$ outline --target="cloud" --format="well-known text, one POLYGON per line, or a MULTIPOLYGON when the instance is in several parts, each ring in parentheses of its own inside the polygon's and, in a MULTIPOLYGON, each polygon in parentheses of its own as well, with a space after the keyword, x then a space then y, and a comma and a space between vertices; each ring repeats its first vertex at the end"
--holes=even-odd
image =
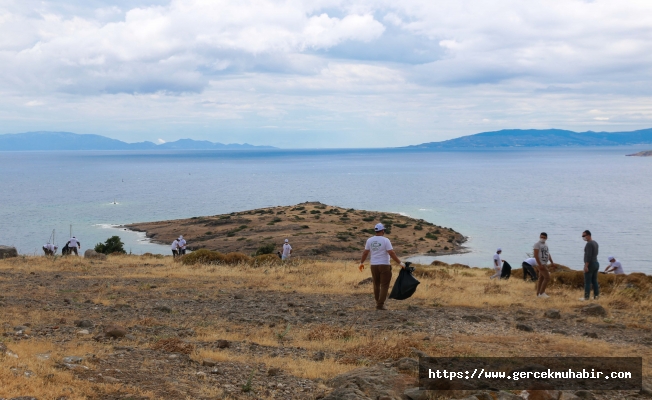
POLYGON ((0 4, 0 120, 5 131, 48 127, 73 130, 76 126, 97 126, 103 133, 119 135, 138 131, 134 140, 157 140, 158 130, 184 126, 209 140, 242 142, 237 137, 217 138, 209 135, 244 135, 249 142, 283 141, 283 132, 313 132, 293 137, 286 142, 308 146, 319 141, 322 130, 329 129, 342 145, 366 145, 374 135, 383 138, 372 142, 387 145, 437 140, 481 130, 508 127, 551 127, 587 129, 608 125, 618 129, 652 126, 649 86, 652 69, 652 2, 556 0, 523 2, 515 0, 482 1, 368 0, 215 0, 63 0, 59 1, 7 0, 0 4))

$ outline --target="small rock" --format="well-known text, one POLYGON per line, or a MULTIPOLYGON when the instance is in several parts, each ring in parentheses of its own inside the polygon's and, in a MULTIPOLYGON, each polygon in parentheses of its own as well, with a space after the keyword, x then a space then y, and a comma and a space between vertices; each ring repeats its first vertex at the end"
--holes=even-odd
POLYGON ((556 390, 528 390, 521 392, 521 397, 530 400, 558 400, 560 395, 560 391, 556 390))
POLYGON ((244 299, 244 295, 242 293, 238 293, 234 295, 234 299, 244 299))
POLYGON ((598 336, 596 332, 586 332, 582 335, 590 338, 596 338, 597 340, 598 336))
POLYGON ((163 305, 162 306, 158 306, 154 307, 154 311, 155 310, 166 313, 172 313, 172 309, 170 307, 163 305))
MULTIPOLYGON (((595 397, 592 392, 585 390, 579 390, 574 393, 575 396, 581 399, 589 400, 593 400, 595 397)), ((651 392, 648 394, 652 394, 652 392, 651 392)), ((644 386, 643 386, 644 388, 646 387, 644 386)))
POLYGON ((561 314, 559 310, 554 309, 550 309, 545 311, 544 315, 546 318, 555 319, 559 319, 561 318, 561 314))
POLYGON ((84 330, 77 331, 76 334, 79 336, 89 335, 90 334, 89 330, 84 329, 84 330))
POLYGON ((511 393, 503 391, 501 391, 497 393, 497 395, 496 400, 522 400, 522 398, 521 397, 511 393))
POLYGON ((477 316, 473 315, 466 315, 462 316, 462 318, 470 322, 481 322, 481 318, 477 316))
POLYGON ((130 334, 126 334, 124 337, 125 339, 133 341, 137 339, 136 338, 134 335, 130 334))
POLYGON ((103 376, 102 378, 104 382, 111 383, 116 383, 120 382, 120 380, 116 378, 108 376, 103 376))
POLYGON ((554 335, 555 334, 567 335, 567 332, 563 330, 558 329, 554 329, 551 331, 554 335))
POLYGON ((127 330, 123 327, 116 325, 111 325, 105 329, 104 333, 106 337, 116 338, 120 338, 125 336, 127 334, 127 330))
POLYGON ((280 368, 269 368, 267 372, 267 375, 270 376, 278 376, 281 372, 280 368))
POLYGON ((230 346, 230 342, 226 340, 221 339, 216 341, 216 347, 220 349, 229 348, 230 346))
POLYGON ((82 362, 83 361, 83 357, 73 356, 67 356, 62 359, 62 362, 68 364, 78 364, 82 362))
POLYGON ((370 277, 358 282, 357 286, 358 285, 362 285, 371 284, 373 281, 372 277, 370 277))
POLYGON ((419 362, 416 360, 412 358, 404 357, 397 361, 394 365, 399 371, 403 371, 416 370, 419 368, 419 362))
POLYGON ((580 398, 574 394, 573 393, 563 392, 562 392, 558 400, 579 400, 580 398))
POLYGON ((581 313, 586 315, 593 316, 606 316, 607 312, 605 308, 600 305, 596 303, 593 303, 586 306, 581 309, 581 313))
POLYGON ((216 361, 209 359, 205 359, 203 360, 202 361, 202 366, 211 367, 213 367, 217 365, 217 361, 216 361))
POLYGON ((317 351, 319 352, 314 353, 312 357, 312 360, 315 361, 323 361, 325 357, 325 353, 322 351, 317 351))
POLYGON ((406 390, 405 390, 403 394, 409 399, 412 400, 427 400, 428 398, 428 392, 424 390, 422 390, 418 388, 411 388, 406 390))
POLYGON ((522 324, 520 324, 520 323, 516 325, 516 329, 528 332, 532 332, 534 329, 528 325, 522 324))
POLYGON ((219 368, 214 368, 210 371, 211 374, 218 375, 222 373, 217 369, 219 368))

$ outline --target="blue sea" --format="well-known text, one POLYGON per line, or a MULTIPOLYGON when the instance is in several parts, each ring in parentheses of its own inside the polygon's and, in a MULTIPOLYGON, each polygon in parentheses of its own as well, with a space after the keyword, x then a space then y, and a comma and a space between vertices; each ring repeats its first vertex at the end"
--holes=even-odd
MULTIPOLYGON (((184 218, 311 201, 352 208, 401 213, 452 228, 468 237, 466 254, 436 257, 444 261, 490 268, 495 248, 502 247, 504 259, 516 267, 526 258, 542 230, 548 233, 550 251, 555 261, 577 269, 582 269, 583 246, 581 231, 589 228, 600 245, 600 261, 603 269, 608 255, 615 255, 629 272, 652 273, 652 252, 650 246, 652 221, 652 158, 624 157, 629 153, 647 149, 637 146, 610 148, 523 148, 494 150, 434 151, 399 149, 367 150, 306 150, 107 152, 0 152, 0 244, 16 246, 22 254, 41 254, 41 247, 55 230, 55 241, 61 247, 66 243, 70 230, 82 242, 82 251, 114 235, 120 235, 127 250, 137 254, 148 252, 169 254, 168 246, 149 243, 142 234, 123 230, 119 225, 137 222, 184 218)), ((416 257, 421 262, 431 261, 434 257, 416 257)))

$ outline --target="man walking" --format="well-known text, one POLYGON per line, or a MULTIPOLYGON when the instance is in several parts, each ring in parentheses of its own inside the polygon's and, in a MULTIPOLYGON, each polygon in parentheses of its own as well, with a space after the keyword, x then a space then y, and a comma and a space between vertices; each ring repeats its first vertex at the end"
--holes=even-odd
POLYGON ((178 239, 176 239, 172 242, 171 247, 173 258, 175 258, 179 256, 179 243, 178 239))
POLYGON ((291 256, 292 250, 292 248, 290 244, 288 239, 285 239, 282 251, 281 259, 284 260, 289 260, 291 256))
POLYGON ((75 236, 73 236, 68 242, 67 244, 69 248, 69 254, 73 253, 74 252, 78 257, 78 249, 82 248, 81 247, 80 242, 77 240, 75 236))
POLYGON ((374 227, 375 235, 367 240, 361 259, 359 268, 361 272, 364 268, 364 263, 367 257, 371 254, 370 258, 372 278, 377 310, 386 310, 384 305, 387 295, 392 275, 390 261, 390 257, 404 269, 405 266, 396 255, 389 239, 384 237, 385 231, 383 224, 379 223, 374 227))
POLYGON ((593 240, 592 239, 590 230, 585 230, 582 234, 582 238, 587 242, 584 249, 584 282, 585 290, 584 297, 579 299, 581 301, 589 300, 590 297, 591 285, 593 286, 594 295, 594 299, 598 299, 599 295, 599 286, 598 281, 599 263, 597 259, 599 248, 598 243, 593 240))
POLYGON ((537 281, 537 298, 548 298, 549 296, 545 292, 547 286, 550 280, 550 274, 547 265, 549 261, 552 265, 554 263, 550 254, 546 243, 548 236, 546 232, 542 232, 540 235, 540 240, 534 244, 533 248, 534 252, 534 257, 537 263, 537 267, 539 278, 537 281))
POLYGON ((179 255, 185 255, 186 253, 186 247, 187 243, 185 239, 184 239, 182 235, 180 235, 180 237, 178 239, 179 255))
POLYGON ((501 277, 502 263, 504 262, 501 258, 502 249, 500 248, 499 247, 493 257, 494 268, 495 270, 495 274, 490 277, 490 279, 499 278, 501 277))

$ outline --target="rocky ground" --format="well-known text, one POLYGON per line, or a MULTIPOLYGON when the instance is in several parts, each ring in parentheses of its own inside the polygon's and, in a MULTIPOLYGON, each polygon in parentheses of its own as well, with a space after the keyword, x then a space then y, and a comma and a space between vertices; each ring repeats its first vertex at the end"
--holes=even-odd
MULTIPOLYGON (((469 355, 478 355, 495 350, 504 355, 523 355, 523 346, 514 346, 514 339, 531 343, 532 355, 562 356, 572 354, 572 350, 555 347, 555 341, 576 340, 586 345, 633 346, 647 350, 652 344, 652 336, 648 326, 634 326, 615 322, 621 310, 604 310, 601 306, 579 306, 572 312, 553 310, 538 313, 518 303, 507 309, 483 309, 463 307, 443 307, 423 301, 405 303, 389 302, 391 310, 384 312, 371 310, 370 285, 362 282, 360 291, 350 294, 309 293, 298 291, 267 291, 241 285, 242 281, 203 282, 195 286, 179 284, 170 278, 137 274, 121 277, 91 276, 68 270, 27 272, 12 268, 0 269, 2 322, 5 368, 12 368, 12 373, 34 379, 48 379, 10 359, 15 355, 19 361, 25 356, 14 350, 24 343, 46 341, 55 347, 73 343, 86 349, 56 356, 48 352, 33 356, 73 374, 78 381, 113 384, 111 391, 97 390, 96 399, 141 398, 179 399, 186 398, 371 399, 382 398, 427 398, 434 395, 416 391, 415 365, 419 355, 445 356, 456 355, 467 346, 469 355), (326 363, 351 367, 339 377, 309 378, 297 376, 289 369, 269 364, 275 359, 290 362, 326 363), (306 346, 306 338, 333 334, 365 336, 371 347, 357 346, 306 346), (393 347, 394 353, 377 352, 374 347, 393 347), (382 342, 387 336, 402 343, 382 342)), ((579 393, 584 398, 610 399, 640 396, 635 393, 590 393, 579 393)), ((473 398, 470 393, 456 393, 469 399, 508 399, 517 394, 484 392, 473 398)), ((554 392, 541 399, 576 398, 572 392, 554 392)))

